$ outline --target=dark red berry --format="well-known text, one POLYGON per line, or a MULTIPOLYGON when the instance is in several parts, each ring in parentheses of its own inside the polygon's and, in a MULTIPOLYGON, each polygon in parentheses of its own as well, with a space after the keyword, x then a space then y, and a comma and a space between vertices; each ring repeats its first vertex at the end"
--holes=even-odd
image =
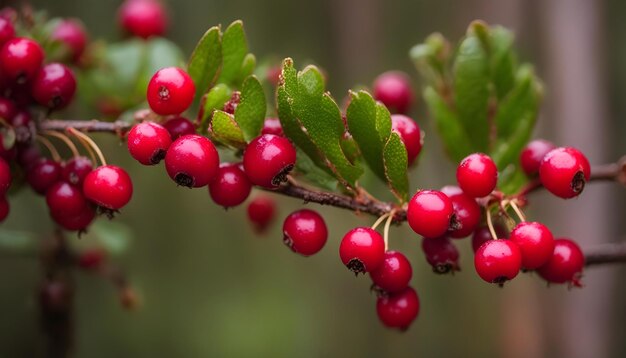
POLYGON ((193 80, 183 69, 176 67, 168 67, 160 70, 155 73, 148 84, 147 93, 147 99, 151 109, 156 113, 162 115, 177 115, 188 109, 192 102, 195 94, 195 86, 193 80))
POLYGON ((26 179, 35 192, 42 195, 45 195, 48 189, 60 179, 62 170, 60 164, 52 160, 46 158, 42 158, 32 165, 28 170, 26 174, 26 179))
POLYGON ((392 130, 399 134, 406 148, 408 157, 408 164, 411 165, 419 155, 423 144, 423 139, 421 130, 417 123, 409 117, 401 114, 391 114, 392 126, 392 130))
POLYGON ((284 136, 284 133, 279 119, 277 118, 266 118, 264 122, 264 125, 262 129, 262 134, 271 134, 279 136, 284 136))
POLYGON ((219 155, 212 142, 205 137, 193 134, 180 137, 171 144, 165 157, 165 166, 168 174, 178 185, 188 187, 201 187, 206 185, 216 176, 219 166, 219 155))
POLYGON ((3 197, 5 196, 10 186, 12 181, 12 177, 10 167, 8 163, 4 160, 0 158, 0 196, 3 197))
POLYGON ((32 120, 30 113, 27 111, 18 111, 13 117, 10 122, 13 127, 16 137, 16 143, 22 144, 29 143, 32 139, 36 130, 35 124, 32 120))
POLYGON ((192 134, 196 134, 196 129, 194 125, 191 121, 186 118, 179 116, 169 119, 163 123, 163 127, 167 129, 173 141, 182 136, 192 134))
POLYGON ((210 196, 215 203, 226 208, 236 206, 244 202, 250 194, 252 186, 245 173, 240 169, 238 164, 226 163, 221 164, 214 179, 209 184, 208 188, 210 196))
POLYGON ((440 274, 444 274, 460 270, 458 261, 459 259, 459 252, 452 240, 445 236, 435 238, 423 238, 422 243, 422 250, 428 263, 432 266, 434 272, 440 274))
POLYGON ((462 160, 457 169, 456 176, 459 187, 468 195, 475 198, 480 198, 489 195, 496 187, 498 176, 498 172, 495 164, 490 157, 482 153, 475 153, 468 156, 462 160))
POLYGON ((476 271, 483 280, 490 283, 496 283, 502 285, 503 283, 516 277, 521 268, 522 260, 521 252, 517 244, 507 239, 499 239, 485 242, 475 253, 474 262, 476 271))
POLYGON ((413 100, 413 93, 409 81, 408 75, 402 72, 396 71, 390 71, 382 74, 377 77, 373 85, 374 97, 381 102, 393 113, 400 113, 402 114, 407 112, 413 100))
POLYGON ((13 38, 5 43, 0 51, 0 68, 4 75, 11 81, 20 84, 25 83, 34 78, 41 67, 44 59, 44 52, 40 45, 35 41, 27 38, 13 38))
POLYGON ((583 287, 580 281, 585 261, 583 253, 579 246, 572 240, 564 238, 554 239, 554 250, 547 263, 537 270, 541 277, 550 283, 566 283, 578 287, 583 287))
POLYGON ((59 181, 51 186, 46 193, 46 202, 50 211, 59 214, 57 215, 72 216, 77 216, 85 210, 88 203, 80 188, 63 181, 59 181))
POLYGON ((541 162, 547 153, 548 153, 557 147, 554 144, 546 140, 541 139, 537 139, 530 142, 525 146, 520 155, 520 163, 522 168, 527 175, 532 177, 538 174, 541 162))
POLYGON ((80 21, 76 19, 65 19, 60 21, 51 34, 51 39, 58 41, 66 47, 70 59, 77 61, 84 52, 87 42, 87 36, 84 27, 80 21))
POLYGON ((105 165, 97 168, 90 172, 85 178, 83 184, 83 192, 86 198, 100 207, 113 211, 118 210, 126 205, 130 201, 133 191, 133 187, 131 179, 127 172, 122 168, 112 165, 105 165))
POLYGON ((164 127, 156 123, 147 121, 138 124, 132 127, 128 134, 127 141, 127 146, 131 156, 142 164, 147 165, 155 165, 165 158, 168 149, 172 142, 170 134, 164 127))
POLYGON ((410 226, 416 233, 425 237, 432 238, 438 237, 444 235, 450 227, 454 212, 453 206, 451 201, 446 195, 439 191, 431 190, 419 190, 409 202, 407 213, 407 218, 410 226))
POLYGON ((10 205, 6 197, 2 196, 1 198, 0 196, 0 222, 2 222, 7 218, 10 211, 10 205))
POLYGON ((243 160, 244 169, 248 177, 253 184, 268 188, 277 188, 282 182, 287 180, 287 176, 294 166, 296 159, 296 150, 292 143, 286 138, 269 134, 263 134, 250 142, 245 150, 243 160))
POLYGON ((156 0, 126 0, 119 9, 118 18, 121 27, 127 32, 135 36, 143 38, 148 38, 152 36, 160 36, 164 34, 168 26, 167 14, 160 2, 156 0))
POLYGON ((78 257, 78 265, 82 268, 88 270, 94 270, 100 268, 104 262, 106 258, 106 253, 103 249, 99 248, 91 248, 93 249, 88 249, 81 252, 78 257))
POLYGON ((450 230, 449 235, 453 238, 463 238, 469 236, 476 228, 480 222, 481 216, 481 210, 475 199, 466 194, 459 189, 458 188, 459 193, 452 195, 448 195, 448 196, 452 203, 454 211, 454 217, 455 223, 454 227, 450 230))
POLYGON ((379 267, 379 268, 369 273, 372 280, 375 285, 382 290, 388 293, 398 292, 404 290, 408 285, 412 277, 412 267, 405 255, 400 252, 394 251, 387 251, 384 255, 383 263, 379 267))
POLYGON ((41 158, 41 153, 38 146, 34 145, 27 145, 25 146, 20 146, 18 149, 17 162, 26 172, 34 164, 36 164, 41 158))
POLYGON ((291 250, 304 256, 310 256, 320 251, 324 246, 328 237, 328 231, 324 219, 315 211, 307 209, 303 209, 291 213, 285 220, 283 224, 283 241, 291 250))
MULTIPOLYGON (((480 248, 481 245, 487 241, 494 239, 488 227, 486 226, 482 226, 477 228, 474 232, 472 236, 472 246, 474 253, 480 248)), ((494 223, 494 230, 498 238, 508 238, 509 236, 507 231, 500 225, 494 223)))
POLYGON ((385 326, 402 330, 406 330, 417 317, 420 309, 420 304, 418 296, 415 290, 410 286, 399 292, 383 295, 378 298, 376 306, 378 316, 380 320, 385 326))
POLYGON ((254 228, 257 233, 261 233, 265 232, 274 219, 276 212, 276 204, 273 198, 267 196, 259 195, 252 200, 248 205, 247 212, 248 217, 254 228))
POLYGON ((522 222, 515 227, 511 232, 509 239, 517 244, 522 254, 522 268, 529 270, 533 270, 545 264, 550 258, 554 250, 554 239, 552 234, 548 228, 542 224, 537 222, 522 222))
POLYGON ((590 176, 590 168, 589 163, 585 156, 575 148, 567 147, 560 147, 549 152, 542 160, 539 171, 541 181, 544 187, 549 190, 552 194, 565 199, 576 197, 582 193, 586 182, 590 176))
POLYGON ((61 109, 67 107, 73 99, 76 91, 76 79, 71 69, 64 65, 59 63, 52 63, 43 66, 35 78, 33 83, 32 94, 36 101, 41 105, 51 109, 61 109))
POLYGON ((73 215, 69 215, 63 212, 53 211, 50 212, 51 216, 56 223, 60 225, 64 229, 70 231, 84 231, 91 223, 95 217, 95 213, 94 209, 90 205, 86 205, 84 210, 77 214, 73 215))
POLYGON ((93 166, 91 160, 83 156, 79 156, 70 159, 64 164, 62 172, 62 179, 73 185, 81 187, 86 176, 93 170, 93 166))
POLYGON ((15 105, 11 100, 6 98, 0 97, 0 118, 7 122, 10 122, 11 120, 15 115, 17 111, 15 105))
POLYGON ((367 227, 359 227, 351 230, 345 234, 341 242, 339 250, 341 260, 348 268, 356 274, 374 271, 378 269, 383 263, 385 256, 385 244, 382 236, 376 231, 367 227))
POLYGON ((65 281, 58 280, 51 278, 47 278, 41 285, 39 289, 39 304, 44 314, 50 315, 51 317, 55 317, 63 312, 68 312, 73 303, 73 291, 65 281))
POLYGON ((11 39, 15 37, 15 30, 12 22, 8 19, 1 17, 0 18, 0 47, 4 44, 11 39))

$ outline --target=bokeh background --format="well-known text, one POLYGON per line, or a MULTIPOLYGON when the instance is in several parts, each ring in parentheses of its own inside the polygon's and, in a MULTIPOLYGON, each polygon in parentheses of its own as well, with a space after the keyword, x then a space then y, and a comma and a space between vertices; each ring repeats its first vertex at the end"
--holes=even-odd
MULTIPOLYGON (((375 297, 369 293, 369 279, 352 277, 342 266, 337 253, 339 238, 355 225, 370 225, 372 220, 332 208, 321 209, 332 235, 322 253, 307 259, 293 254, 281 244, 280 220, 302 203, 280 198, 279 223, 264 237, 255 236, 246 223, 244 206, 226 212, 212 203, 206 191, 177 189, 161 167, 140 167, 117 141, 102 135, 96 137, 112 162, 128 168, 135 184, 134 199, 117 219, 131 227, 134 239, 126 254, 114 260, 127 270, 144 303, 137 312, 123 311, 110 284, 86 274, 77 274, 76 357, 332 357, 336 356, 531 357, 622 357, 626 355, 626 289, 624 268, 615 265, 589 269, 584 276, 585 289, 549 288, 534 275, 522 275, 503 289, 484 283, 475 275, 469 242, 460 242, 462 271, 454 276, 434 276, 421 254, 419 238, 406 227, 392 229, 391 247, 405 251, 415 271, 413 282, 423 305, 417 322, 404 334, 382 328, 375 315, 375 297)), ((520 59, 534 63, 547 88, 537 135, 582 149, 594 164, 613 161, 625 153, 626 81, 626 5, 620 0, 508 0, 504 1, 335 0, 298 1, 288 0, 171 0, 167 3, 172 25, 168 36, 189 54, 198 38, 212 25, 243 18, 252 52, 259 58, 292 56, 298 64, 312 60, 328 72, 330 90, 339 98, 356 84, 368 85, 377 74, 391 68, 409 72, 417 88, 420 82, 407 56, 409 48, 435 30, 456 41, 472 19, 481 19, 515 29, 520 59)), ((527 216, 548 224, 557 236, 570 236, 586 247, 599 243, 626 239, 623 223, 626 192, 614 184, 592 184, 578 200, 561 201, 542 193, 534 195, 527 216)), ((29 357, 43 353, 34 293, 41 274, 36 259, 1 257, 0 268, 0 357, 29 357)), ((114 18, 119 0, 32 0, 34 7, 48 9, 51 15, 79 17, 87 24, 92 38, 115 39, 120 37, 114 18)), ((453 182, 453 165, 446 160, 422 106, 418 104, 413 116, 426 131, 426 148, 417 167, 411 171, 412 187, 437 187, 453 182)), ((4 227, 46 233, 51 229, 44 202, 25 190, 12 199, 13 212, 4 227)))

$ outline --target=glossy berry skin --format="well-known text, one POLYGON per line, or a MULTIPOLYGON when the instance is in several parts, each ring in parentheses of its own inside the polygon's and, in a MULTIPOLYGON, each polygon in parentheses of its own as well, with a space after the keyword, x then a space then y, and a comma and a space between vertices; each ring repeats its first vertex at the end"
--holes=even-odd
POLYGON ((127 172, 122 168, 112 165, 105 165, 97 168, 90 172, 85 178, 83 184, 83 193, 87 199, 102 208, 108 209, 113 211, 118 210, 125 206, 131 199, 133 191, 133 187, 131 179, 127 172))
POLYGON ((148 84, 147 93, 147 98, 150 108, 156 113, 162 115, 177 115, 188 109, 192 102, 195 94, 195 86, 193 81, 189 75, 183 69, 176 67, 168 67, 159 70, 153 76, 148 84))
POLYGON ((51 216, 56 223, 60 225, 64 229, 70 231, 84 231, 93 221, 95 217, 95 210, 91 206, 87 205, 83 211, 78 214, 74 215, 69 215, 65 213, 56 211, 50 211, 51 216))
POLYGON ((438 237, 444 235, 449 229, 452 216, 454 212, 452 202, 446 195, 439 191, 433 190, 419 190, 409 202, 407 213, 407 218, 410 226, 416 233, 425 237, 432 238, 438 237))
POLYGON ((80 58, 84 51, 87 43, 87 36, 84 27, 80 21, 76 19, 65 19, 60 21, 51 34, 51 39, 58 41, 66 46, 70 56, 73 61, 76 61, 80 58))
POLYGON ((392 130, 399 134, 407 150, 408 162, 409 166, 413 164, 421 151, 423 144, 423 139, 421 130, 417 123, 409 117, 401 114, 391 114, 392 126, 392 130))
POLYGON ((191 188, 194 187, 202 187, 208 184, 217 174, 219 166, 219 155, 212 142, 205 137, 193 134, 180 137, 171 144, 165 157, 165 166, 168 174, 178 185, 191 188))
POLYGON ((1 17, 0 18, 0 47, 4 44, 11 39, 15 37, 15 29, 11 21, 8 19, 1 17))
POLYGON ((71 69, 64 65, 59 63, 51 63, 42 67, 42 68, 33 80, 32 94, 35 100, 41 105, 50 109, 61 109, 67 107, 73 99, 76 91, 76 79, 71 69))
POLYGON ((86 209, 88 203, 84 196, 80 187, 77 187, 63 181, 59 181, 51 186, 46 193, 46 202, 48 207, 51 212, 55 212, 60 215, 71 216, 76 216, 86 209))
POLYGON ((265 232, 273 221, 276 214, 276 204, 273 198, 261 195, 256 197, 248 204, 247 213, 248 218, 256 232, 260 234, 265 232))
POLYGON ((392 293, 387 295, 382 295, 378 298, 376 306, 377 314, 380 320, 386 327, 399 329, 403 331, 409 328, 411 324, 418 316, 420 308, 420 304, 418 296, 415 290, 411 287, 408 287, 403 290, 396 293, 392 293))
POLYGON ((479 276, 485 281, 489 283, 496 283, 502 285, 503 283, 516 277, 521 268, 522 260, 521 252, 517 244, 507 239, 499 239, 485 242, 476 252, 474 258, 475 269, 479 276))
POLYGON ((579 246, 572 240, 564 238, 554 239, 554 250, 547 263, 537 270, 540 276, 550 283, 567 283, 574 286, 581 287, 582 285, 580 281, 585 261, 583 253, 579 246))
POLYGON ((245 150, 243 160, 244 169, 251 182, 256 185, 268 188, 275 188, 279 186, 281 182, 286 181, 286 177, 293 168, 296 160, 296 150, 292 143, 286 138, 270 134, 263 134, 250 142, 245 150))
POLYGON ((261 132, 263 134, 271 134, 279 136, 284 136, 284 133, 279 119, 277 118, 266 118, 261 132))
POLYGON ((517 244, 522 254, 522 268, 529 270, 536 269, 546 263, 552 255, 554 248, 554 239, 552 234, 548 228, 542 224, 537 222, 522 222, 515 227, 511 232, 509 239, 517 244))
POLYGON ((6 197, 2 196, 1 198, 0 196, 0 222, 3 222, 8 216, 10 212, 10 205, 6 197))
POLYGON ((375 99, 381 102, 393 113, 398 113, 403 114, 408 111, 413 101, 413 93, 409 81, 409 77, 405 73, 397 71, 390 71, 382 74, 377 77, 373 85, 373 90, 375 99))
POLYGON ((303 209, 291 213, 285 220, 283 224, 283 243, 294 252, 306 256, 310 256, 320 251, 324 246, 328 237, 328 232, 326 224, 321 215, 315 211, 307 209, 303 209))
MULTIPOLYGON (((476 229, 472 235, 472 246, 474 254, 486 241, 494 240, 489 229, 487 226, 481 226, 476 229)), ((494 223, 494 230, 498 238, 509 238, 509 233, 500 225, 494 223)))
POLYGON ((459 263, 459 252, 452 240, 446 236, 435 238, 423 238, 421 247, 427 261, 432 267, 434 273, 440 274, 444 274, 460 270, 459 263))
POLYGON ((541 139, 537 139, 530 142, 525 146, 520 155, 520 163, 523 170, 527 176, 532 177, 538 175, 540 165, 546 154, 556 148, 554 144, 546 140, 541 139))
POLYGON ((164 128, 168 131, 173 141, 180 137, 184 135, 196 134, 196 129, 194 125, 191 121, 186 118, 179 116, 169 119, 162 124, 164 128))
POLYGON ((214 179, 209 184, 208 188, 210 196, 215 203, 226 208, 239 205, 245 201, 251 192, 252 185, 247 177, 237 164, 225 163, 220 166, 214 179))
POLYGON ((36 41, 25 38, 13 38, 5 43, 0 51, 0 71, 6 76, 8 80, 20 84, 26 83, 33 79, 43 64, 44 56, 44 52, 42 48, 36 41))
POLYGON ((0 158, 0 197, 1 197, 5 196, 7 192, 10 187, 12 181, 12 177, 10 167, 8 163, 3 159, 0 158))
POLYGON ((168 22, 166 11, 158 0, 126 0, 119 9, 118 20, 122 28, 127 32, 135 36, 140 37, 145 39, 154 36, 160 36, 164 34, 167 28, 168 22))
POLYGON ((497 167, 490 157, 482 153, 475 153, 468 156, 462 160, 457 169, 456 176, 459 187, 468 195, 475 198, 480 198, 489 195, 495 188, 497 184, 498 174, 497 167))
POLYGON ((449 235, 453 238, 463 238, 469 236, 476 228, 480 222, 481 216, 481 210, 475 199, 466 194, 459 189, 458 188, 459 193, 448 196, 452 203, 454 211, 454 217, 455 219, 454 228, 450 230, 449 235))
POLYGON ((83 156, 79 156, 70 159, 65 163, 62 169, 62 180, 66 181, 71 184, 77 186, 82 187, 83 182, 86 176, 93 170, 93 166, 91 160, 83 156))
POLYGON ((60 179, 62 170, 60 164, 49 159, 45 158, 42 158, 32 165, 28 170, 26 174, 26 179, 34 191, 39 194, 44 195, 50 187, 60 179))
POLYGON ((549 152, 543 159, 540 165, 539 172, 541 182, 546 189, 556 196, 566 199, 575 197, 581 194, 585 186, 585 182, 589 180, 590 174, 590 168, 588 160, 581 152, 574 148, 568 147, 560 147, 549 152))
POLYGON ((407 288, 412 276, 412 267, 405 255, 400 252, 394 251, 385 251, 383 262, 378 269, 370 272, 370 277, 375 285, 382 290, 388 293, 398 292, 407 288))
POLYGON ((131 156, 143 165, 155 165, 165 158, 168 149, 172 142, 170 134, 164 127, 156 123, 147 121, 138 124, 132 127, 128 134, 127 141, 127 146, 131 156))
POLYGON ((339 252, 342 262, 352 271, 356 274, 375 271, 383 264, 385 256, 385 245, 382 236, 376 231, 367 227, 358 227, 345 234, 340 244, 339 252))

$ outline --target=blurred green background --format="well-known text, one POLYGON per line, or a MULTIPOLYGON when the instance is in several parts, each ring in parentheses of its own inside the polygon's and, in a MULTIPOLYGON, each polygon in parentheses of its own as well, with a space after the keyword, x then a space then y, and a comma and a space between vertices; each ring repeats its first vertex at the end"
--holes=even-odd
MULTIPOLYGON (((212 203, 206 191, 177 188, 161 167, 142 167, 131 159, 123 145, 108 136, 95 136, 111 162, 128 168, 135 185, 134 199, 115 220, 128 224, 135 237, 126 255, 114 259, 128 272, 144 303, 137 312, 123 311, 110 284, 85 273, 77 273, 76 357, 321 357, 347 356, 520 357, 622 357, 626 355, 626 287, 620 278, 626 271, 618 266, 588 269, 583 290, 550 287, 533 275, 522 275, 503 289, 484 283, 475 275, 469 240, 460 241, 462 271, 454 276, 435 276, 421 254, 419 238, 406 227, 392 228, 391 247, 405 252, 414 266, 413 284, 423 304, 419 318, 405 334, 387 330, 377 321, 374 295, 369 293, 369 279, 350 275, 342 266, 337 253, 340 236, 355 225, 370 225, 373 219, 330 208, 321 209, 332 234, 323 252, 308 259, 292 254, 281 242, 280 222, 291 211, 302 206, 297 200, 278 198, 280 206, 278 221, 266 236, 256 237, 247 225, 244 206, 226 212, 212 203)), ((168 36, 188 54, 207 27, 243 18, 251 49, 259 58, 291 56, 299 63, 311 60, 329 72, 329 88, 339 100, 355 84, 369 84, 377 74, 391 68, 407 71, 420 86, 407 54, 410 47, 437 30, 453 41, 461 37, 470 21, 478 18, 515 29, 521 59, 535 64, 548 89, 537 135, 582 148, 593 163, 613 161, 626 151, 626 101, 622 100, 626 85, 626 6, 622 1, 549 0, 468 1, 366 0, 270 1, 250 0, 172 0, 167 3, 172 24, 168 36)), ((625 192, 613 184, 592 184, 580 199, 561 201, 542 193, 533 196, 528 215, 549 225, 557 236, 570 236, 586 247, 597 243, 624 239, 623 215, 625 192)), ((2 257, 0 264, 0 357, 27 357, 41 355, 43 347, 34 292, 41 275, 36 259, 2 257)), ((119 39, 114 15, 121 1, 81 0, 35 0, 30 3, 54 16, 78 17, 87 24, 92 39, 119 39)), ((426 146, 418 167, 411 170, 412 187, 438 187, 453 182, 453 165, 446 160, 420 104, 413 115, 426 132, 426 146)), ((12 213, 4 227, 49 232, 51 227, 44 201, 25 190, 12 198, 12 213)))

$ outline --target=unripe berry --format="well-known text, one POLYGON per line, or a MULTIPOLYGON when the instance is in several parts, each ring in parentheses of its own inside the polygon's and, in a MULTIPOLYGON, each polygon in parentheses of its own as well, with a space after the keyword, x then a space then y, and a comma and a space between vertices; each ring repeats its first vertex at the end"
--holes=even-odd
POLYGON ((485 242, 475 253, 474 262, 476 271, 483 280, 489 283, 496 283, 500 285, 507 281, 516 277, 521 268, 522 261, 521 252, 517 244, 507 239, 499 239, 485 242))
POLYGON ((580 281, 585 261, 584 255, 581 249, 574 241, 563 238, 554 240, 554 250, 547 263, 537 270, 540 276, 550 283, 566 283, 578 287, 583 287, 580 281))
POLYGON ((118 16, 118 20, 122 28, 127 32, 135 36, 143 38, 148 38, 152 36, 160 36, 164 34, 168 25, 167 15, 165 10, 161 4, 155 0, 126 0, 119 9, 118 16))
POLYGON ((196 129, 193 123, 185 117, 178 116, 173 118, 169 119, 163 123, 163 127, 167 129, 173 141, 182 136, 192 134, 196 134, 196 129))
POLYGON ((40 45, 35 41, 27 38, 13 38, 5 43, 0 51, 0 71, 6 76, 9 81, 21 84, 25 83, 33 79, 39 70, 43 63, 44 57, 44 52, 40 45))
POLYGON ((531 177, 538 174, 540 165, 546 154, 556 148, 554 144, 546 140, 541 139, 537 139, 530 142, 525 146, 520 155, 520 164, 527 176, 531 177))
POLYGON ((476 198, 484 197, 490 194, 495 188, 497 184, 498 172, 495 164, 490 157, 482 153, 475 153, 468 156, 462 160, 457 169, 456 175, 459 186, 467 195, 476 198))
POLYGON ((52 160, 46 158, 42 158, 28 168, 26 175, 26 179, 34 191, 39 194, 44 195, 50 187, 60 179, 62 170, 60 164, 52 160))
POLYGON ((83 156, 78 156, 68 160, 64 165, 62 171, 62 179, 73 185, 81 187, 86 176, 93 170, 93 166, 91 160, 83 156))
POLYGON ((80 58, 84 51, 87 43, 87 36, 84 27, 80 21, 76 19, 65 19, 60 21, 51 34, 51 39, 58 41, 66 47, 72 60, 76 61, 80 58))
POLYGON ((210 182, 208 187, 211 198, 217 204, 226 208, 236 206, 244 202, 250 194, 252 186, 249 180, 245 174, 240 168, 238 164, 226 163, 220 164, 220 166, 214 179, 210 182))
POLYGON ((188 187, 201 187, 206 185, 216 176, 219 166, 219 155, 212 142, 205 137, 194 134, 180 137, 171 144, 165 157, 165 166, 168 174, 178 185, 188 187))
POLYGON ((423 139, 421 130, 417 123, 409 117, 401 114, 391 114, 392 126, 392 130, 399 134, 406 148, 407 152, 409 166, 414 163, 420 152, 423 144, 423 139))
POLYGON ((176 67, 169 67, 158 70, 153 76, 148 84, 147 93, 147 98, 150 108, 156 113, 162 115, 177 115, 188 109, 192 102, 195 94, 195 86, 193 80, 183 69, 176 67))
POLYGON ((277 188, 282 182, 287 180, 287 176, 294 166, 296 161, 296 152, 295 148, 288 139, 274 135, 268 134, 264 134, 251 141, 246 148, 244 153, 243 162, 245 173, 253 184, 268 188, 277 188))
POLYGON ((375 285, 382 290, 389 293, 401 291, 407 287, 412 277, 412 267, 405 255, 400 252, 394 251, 385 251, 383 262, 378 269, 369 272, 370 277, 375 285))
POLYGON ((560 147, 549 152, 543 159, 540 165, 539 172, 541 182, 546 189, 556 196, 566 199, 578 196, 582 193, 586 182, 590 177, 590 166, 588 160, 581 152, 574 148, 568 147, 560 147))
POLYGON ((276 204, 273 198, 268 196, 260 195, 256 197, 248 204, 247 211, 248 218, 252 224, 255 231, 260 234, 265 232, 274 219, 276 211, 276 204))
POLYGON ((76 80, 71 69, 64 65, 59 63, 53 63, 43 66, 33 81, 32 94, 36 101, 41 105, 50 109, 61 109, 67 107, 73 99, 76 91, 76 80))
POLYGON ((165 158, 168 149, 172 142, 170 134, 164 127, 156 123, 147 121, 138 124, 133 127, 128 134, 127 142, 127 146, 131 156, 142 164, 147 165, 153 165, 158 164, 161 160, 165 158))
POLYGON ((373 89, 375 99, 381 102, 393 113, 399 113, 403 114, 407 112, 413 100, 413 93, 409 81, 408 75, 402 72, 396 71, 390 71, 379 75, 374 82, 373 89))
POLYGON ((444 274, 460 270, 458 261, 459 259, 459 254, 458 250, 452 241, 446 236, 435 238, 423 238, 422 243, 422 250, 428 263, 432 266, 434 272, 440 274, 444 274))
POLYGON ((320 251, 324 246, 328 237, 328 231, 324 219, 315 211, 307 209, 303 209, 291 213, 285 220, 283 224, 283 241, 291 250, 304 256, 310 256, 320 251))
POLYGON ((264 122, 264 125, 262 129, 262 134, 271 134, 279 136, 284 136, 284 133, 279 119, 277 118, 266 118, 264 122))
POLYGON ((380 296, 377 301, 376 308, 379 319, 386 327, 399 329, 403 331, 406 330, 417 317, 420 309, 420 304, 418 296, 415 290, 411 287, 407 287, 402 291, 395 293, 380 296))
POLYGON ((407 211, 407 219, 411 228, 418 234, 430 238, 434 238, 444 235, 449 229, 454 212, 452 202, 446 195, 439 191, 431 190, 419 190, 413 197, 409 203, 407 211))
POLYGON ((537 222, 522 222, 515 227, 511 232, 509 239, 517 244, 522 254, 522 268, 529 270, 536 269, 545 264, 550 258, 554 250, 554 239, 552 234, 548 228, 542 224, 537 222))
POLYGON ((347 268, 356 274, 375 271, 383 264, 385 251, 385 244, 381 235, 376 231, 367 227, 358 227, 345 234, 341 242, 339 250, 340 256, 342 261, 347 268))
POLYGON ((83 181, 83 192, 86 198, 102 208, 114 211, 118 210, 125 206, 131 199, 133 191, 133 187, 131 179, 127 172, 123 169, 119 167, 111 165, 105 165, 97 168, 90 172, 83 181))

